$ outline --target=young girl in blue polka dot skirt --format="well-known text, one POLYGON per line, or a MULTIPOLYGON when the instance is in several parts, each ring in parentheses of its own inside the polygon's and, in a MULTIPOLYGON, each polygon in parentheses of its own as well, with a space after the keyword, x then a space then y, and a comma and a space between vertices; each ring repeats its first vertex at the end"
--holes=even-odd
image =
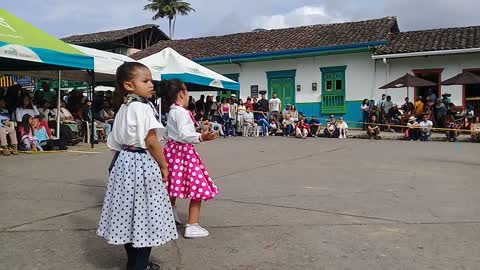
POLYGON ((171 80, 161 82, 161 89, 162 103, 170 107, 167 123, 166 134, 168 141, 165 146, 164 150, 169 172, 169 181, 168 190, 173 207, 173 211, 176 221, 180 222, 176 211, 175 204, 176 198, 185 199, 190 199, 189 214, 188 222, 185 227, 185 238, 194 238, 205 237, 209 235, 208 231, 199 225, 199 220, 201 205, 202 201, 207 201, 212 199, 217 195, 219 191, 208 172, 194 145, 199 143, 216 139, 218 133, 214 132, 197 133, 195 126, 196 122, 191 112, 187 110, 189 102, 189 95, 185 84, 179 80, 171 80))
POLYGON ((114 93, 114 97, 123 103, 116 115, 113 129, 106 142, 110 148, 117 151, 118 155, 110 172, 109 178, 97 234, 105 238, 109 244, 118 245, 124 245, 128 257, 127 270, 159 269, 159 265, 149 262, 151 247, 163 245, 169 241, 178 238, 171 205, 166 186, 168 179, 168 171, 162 147, 156 134, 163 127, 157 119, 154 107, 147 100, 152 97, 154 91, 150 71, 144 65, 132 62, 121 65, 117 70, 116 79, 117 87, 114 93))

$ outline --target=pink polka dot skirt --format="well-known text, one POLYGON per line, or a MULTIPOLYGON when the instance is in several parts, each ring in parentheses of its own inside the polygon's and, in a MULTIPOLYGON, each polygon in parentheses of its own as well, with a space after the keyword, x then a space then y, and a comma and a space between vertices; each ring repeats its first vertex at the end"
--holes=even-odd
POLYGON ((170 197, 199 200, 207 201, 215 197, 219 192, 218 188, 213 181, 194 146, 190 144, 184 144, 171 140, 164 146, 164 153, 168 165, 169 175, 169 182, 168 189, 170 197))

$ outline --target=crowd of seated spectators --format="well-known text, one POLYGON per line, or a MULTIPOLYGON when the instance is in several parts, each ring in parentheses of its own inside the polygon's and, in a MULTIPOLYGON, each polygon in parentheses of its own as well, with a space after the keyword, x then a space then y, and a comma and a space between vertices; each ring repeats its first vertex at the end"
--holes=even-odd
POLYGON ((112 92, 102 92, 96 95, 94 104, 80 91, 62 92, 59 100, 57 89, 51 89, 48 83, 43 83, 42 88, 33 93, 23 88, 18 84, 4 89, 0 89, 0 150, 3 155, 14 155, 21 151, 63 150, 82 141, 88 141, 87 135, 90 130, 89 122, 93 119, 95 124, 93 134, 95 144, 101 139, 106 140, 112 128, 115 114, 111 104, 112 92), (58 139, 56 134, 60 134, 58 139), (59 118, 60 122, 56 123, 59 118))
POLYGON ((405 102, 401 107, 393 103, 390 96, 382 95, 382 98, 376 103, 372 100, 365 99, 360 108, 363 114, 363 128, 372 139, 379 138, 380 131, 393 132, 403 132, 406 138, 410 140, 415 140, 428 141, 434 131, 445 133, 447 141, 453 142, 457 140, 459 133, 463 130, 470 130, 472 141, 477 141, 478 134, 476 129, 477 125, 472 125, 476 118, 472 109, 467 109, 466 111, 458 110, 456 106, 450 100, 451 95, 447 93, 443 94, 441 99, 436 97, 433 91, 429 90, 426 97, 418 96, 415 103, 410 102, 408 97, 405 98, 405 102))
MULTIPOLYGON (((229 98, 214 97, 213 94, 207 97, 201 96, 200 100, 189 106, 198 120, 203 119, 202 126, 208 126, 211 130, 213 124, 223 137, 242 135, 247 136, 280 136, 300 138, 316 137, 321 136, 328 138, 335 138, 344 139, 348 137, 348 123, 341 117, 330 116, 323 126, 321 121, 315 117, 307 118, 302 112, 298 111, 294 104, 287 104, 284 108, 274 93, 271 100, 267 100, 264 91, 260 91, 261 99, 247 97, 246 102, 233 95, 229 98)), ((381 139, 380 132, 401 132, 405 134, 405 138, 412 140, 428 141, 432 134, 439 131, 445 133, 448 141, 455 141, 462 130, 471 129, 472 141, 479 141, 480 124, 474 122, 475 118, 468 117, 457 111, 455 106, 451 102, 448 94, 444 94, 442 99, 434 99, 433 95, 429 94, 426 99, 418 96, 414 104, 407 96, 404 104, 400 106, 394 103, 390 96, 383 95, 381 100, 377 102, 365 99, 361 107, 364 117, 363 127, 369 138, 374 139, 381 139)))
MULTIPOLYGON (((265 91, 260 91, 260 99, 248 97, 245 102, 234 95, 229 98, 214 97, 212 94, 206 97, 202 95, 198 101, 190 100, 189 109, 194 116, 198 129, 202 131, 218 131, 220 135, 225 137, 242 135, 246 137, 251 136, 281 136, 305 139, 309 137, 317 137, 321 136, 344 139, 348 137, 348 126, 341 116, 337 121, 333 114, 324 129, 320 120, 314 116, 308 119, 305 115, 297 110, 295 104, 288 104, 283 108, 280 100, 273 94, 271 99, 267 101, 265 91)), ((168 115, 168 111, 161 111, 168 115)), ((166 120, 166 115, 161 117, 166 120)))
MULTIPOLYGON (((92 133, 94 142, 106 140, 112 129, 114 122, 115 111, 111 104, 112 92, 101 92, 94 97, 95 105, 80 91, 72 91, 68 93, 62 93, 59 99, 57 90, 51 88, 47 83, 43 83, 42 88, 33 94, 17 85, 4 89, 0 89, 0 151, 3 155, 16 155, 19 151, 63 150, 82 141, 88 141, 88 134, 92 133), (91 120, 95 121, 93 131, 90 127, 91 120), (60 137, 55 136, 59 131, 60 137)), ((281 136, 305 139, 320 136, 343 139, 348 138, 348 125, 341 116, 337 120, 335 115, 331 115, 323 127, 321 120, 314 117, 308 118, 292 104, 283 105, 274 92, 271 99, 267 100, 265 91, 260 91, 260 99, 248 97, 245 103, 234 94, 229 97, 202 96, 196 103, 191 97, 189 107, 200 129, 204 131, 218 131, 221 136, 281 136)), ((438 100, 431 90, 425 98, 418 96, 413 104, 407 96, 404 104, 400 106, 393 103, 390 96, 383 95, 378 102, 366 99, 362 102, 361 109, 364 118, 362 127, 371 139, 381 139, 380 132, 404 132, 406 139, 427 141, 435 130, 445 133, 448 141, 455 141, 462 130, 470 130, 472 142, 480 142, 480 120, 472 111, 460 112, 450 100, 450 94, 443 94, 438 100)))

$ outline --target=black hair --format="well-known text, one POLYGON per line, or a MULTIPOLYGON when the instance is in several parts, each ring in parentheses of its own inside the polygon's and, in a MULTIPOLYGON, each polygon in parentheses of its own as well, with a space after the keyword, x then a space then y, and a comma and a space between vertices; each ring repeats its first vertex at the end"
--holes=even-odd
POLYGON ((177 101, 178 95, 182 90, 186 89, 185 85, 183 81, 178 79, 173 79, 169 80, 165 80, 160 82, 160 86, 157 90, 157 96, 161 98, 162 102, 162 108, 168 108, 174 103, 177 101))
POLYGON ((22 127, 26 133, 30 133, 31 131, 30 121, 29 121, 32 116, 28 114, 24 114, 22 118, 22 122, 20 123, 20 127, 22 127))
POLYGON ((29 99, 29 103, 25 108, 29 109, 33 109, 33 106, 31 97, 27 94, 22 94, 20 97, 18 104, 19 107, 24 108, 24 99, 27 98, 29 99))
POLYGON ((133 79, 135 75, 135 71, 139 69, 148 69, 146 66, 138 62, 125 62, 117 68, 116 73, 116 82, 115 80, 116 85, 115 90, 112 97, 112 104, 116 112, 124 102, 124 97, 129 93, 124 87, 124 83, 133 79))

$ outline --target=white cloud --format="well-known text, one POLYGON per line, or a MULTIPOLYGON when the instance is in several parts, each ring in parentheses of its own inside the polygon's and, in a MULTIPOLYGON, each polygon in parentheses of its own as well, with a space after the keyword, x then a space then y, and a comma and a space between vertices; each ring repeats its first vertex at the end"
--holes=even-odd
MULTIPOLYGON (((256 28, 264 28, 271 29, 316 24, 323 24, 348 21, 353 21, 391 16, 398 16, 401 31, 431 28, 473 25, 478 25, 478 11, 480 7, 480 1, 476 0, 369 0, 365 1, 343 0, 267 0, 255 1, 254 6, 250 5, 253 1, 239 0, 189 0, 197 12, 178 18, 175 34, 176 38, 182 38, 233 33, 250 31, 256 28)), ((63 37, 68 35, 123 28, 148 23, 160 24, 163 30, 168 30, 167 20, 151 21, 152 13, 142 9, 147 0, 42 0, 19 0, 1 1, 2 7, 38 27, 58 37, 63 37)))
POLYGON ((292 27, 305 25, 320 24, 324 24, 342 22, 348 21, 348 19, 338 12, 330 11, 325 8, 325 6, 303 6, 290 11, 285 14, 276 14, 269 16, 259 16, 254 19, 252 26, 254 28, 259 28, 272 29, 292 27))

